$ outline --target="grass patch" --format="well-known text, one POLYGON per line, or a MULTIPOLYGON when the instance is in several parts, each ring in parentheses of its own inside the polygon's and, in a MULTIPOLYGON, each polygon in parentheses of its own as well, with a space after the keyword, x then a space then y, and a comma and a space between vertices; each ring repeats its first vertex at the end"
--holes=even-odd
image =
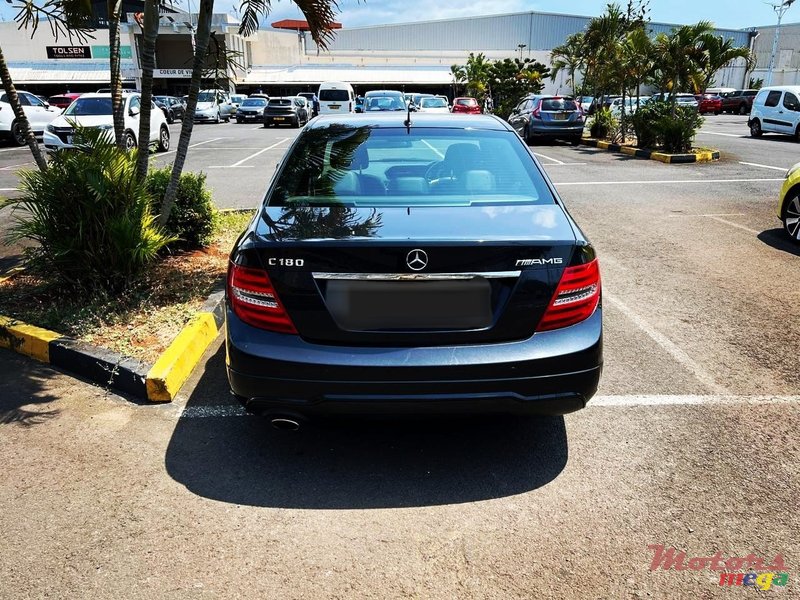
POLYGON ((59 288, 42 274, 25 271, 0 284, 0 314, 114 351, 150 364, 164 351, 192 315, 199 310, 213 289, 224 282, 229 253, 236 239, 252 217, 254 211, 240 212, 219 212, 211 245, 206 249, 173 254, 154 264, 122 293, 112 295, 104 292, 98 292, 91 295, 59 288))

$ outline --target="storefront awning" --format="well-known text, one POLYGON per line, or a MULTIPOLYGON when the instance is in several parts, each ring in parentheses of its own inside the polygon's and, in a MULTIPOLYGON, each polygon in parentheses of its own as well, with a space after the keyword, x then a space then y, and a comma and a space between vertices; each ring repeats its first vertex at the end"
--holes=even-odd
MULTIPOLYGON (((28 63, 15 62, 10 64, 10 73, 15 85, 59 83, 86 83, 109 84, 110 78, 109 64, 107 60, 98 61, 76 60, 61 60, 55 61, 28 63)), ((129 61, 122 61, 121 69, 123 81, 133 80, 133 63, 129 61)))
POLYGON ((344 65, 329 66, 325 65, 304 65, 300 66, 254 66, 244 79, 243 84, 318 84, 325 81, 339 81, 354 84, 411 84, 448 85, 454 82, 449 67, 439 66, 424 66, 420 67, 402 66, 383 67, 344 65))

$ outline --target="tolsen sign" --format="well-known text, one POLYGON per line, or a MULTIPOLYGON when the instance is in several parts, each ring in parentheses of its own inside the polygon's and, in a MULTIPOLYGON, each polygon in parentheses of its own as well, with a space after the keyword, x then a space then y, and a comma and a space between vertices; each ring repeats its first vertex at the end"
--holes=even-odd
POLYGON ((92 59, 90 46, 46 46, 46 50, 48 59, 92 59))

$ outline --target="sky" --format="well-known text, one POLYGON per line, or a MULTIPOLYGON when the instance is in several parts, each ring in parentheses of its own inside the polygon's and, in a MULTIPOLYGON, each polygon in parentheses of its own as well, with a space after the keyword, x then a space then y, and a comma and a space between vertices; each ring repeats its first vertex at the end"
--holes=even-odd
MULTIPOLYGON (((413 0, 339 0, 339 13, 336 19, 346 27, 357 27, 393 23, 413 22, 420 19, 429 20, 530 11, 552 12, 588 16, 597 16, 603 12, 608 0, 495 0, 489 2, 466 2, 462 0, 435 0, 424 2, 417 2, 413 0)), ((773 24, 777 21, 773 9, 761 0, 650 0, 650 17, 654 21, 680 24, 696 22, 700 20, 711 20, 717 27, 737 29, 773 24)), ((290 0, 272 0, 272 13, 263 20, 264 25, 285 18, 302 18, 302 14, 290 0)), ((215 12, 233 12, 241 0, 215 0, 215 12)), ((785 23, 800 22, 800 1, 791 7, 784 18, 785 23)), ((0 18, 11 20, 16 11, 5 1, 0 0, 0 18)), ((187 0, 177 0, 178 7, 187 0)), ((617 0, 621 4, 626 4, 626 0, 617 0)), ((197 0, 192 2, 196 9, 197 0)))

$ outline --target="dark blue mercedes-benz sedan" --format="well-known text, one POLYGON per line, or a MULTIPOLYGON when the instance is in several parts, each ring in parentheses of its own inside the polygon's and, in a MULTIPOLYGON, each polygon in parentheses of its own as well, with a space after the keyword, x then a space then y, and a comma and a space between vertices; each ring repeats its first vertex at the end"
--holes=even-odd
POLYGON ((231 389, 250 411, 270 416, 275 424, 293 427, 305 416, 335 414, 497 413, 562 414, 583 408, 596 391, 602 370, 602 321, 600 272, 594 249, 568 213, 535 157, 511 127, 495 117, 393 113, 321 117, 308 124, 279 164, 259 211, 231 252, 227 286, 227 369, 231 389))

